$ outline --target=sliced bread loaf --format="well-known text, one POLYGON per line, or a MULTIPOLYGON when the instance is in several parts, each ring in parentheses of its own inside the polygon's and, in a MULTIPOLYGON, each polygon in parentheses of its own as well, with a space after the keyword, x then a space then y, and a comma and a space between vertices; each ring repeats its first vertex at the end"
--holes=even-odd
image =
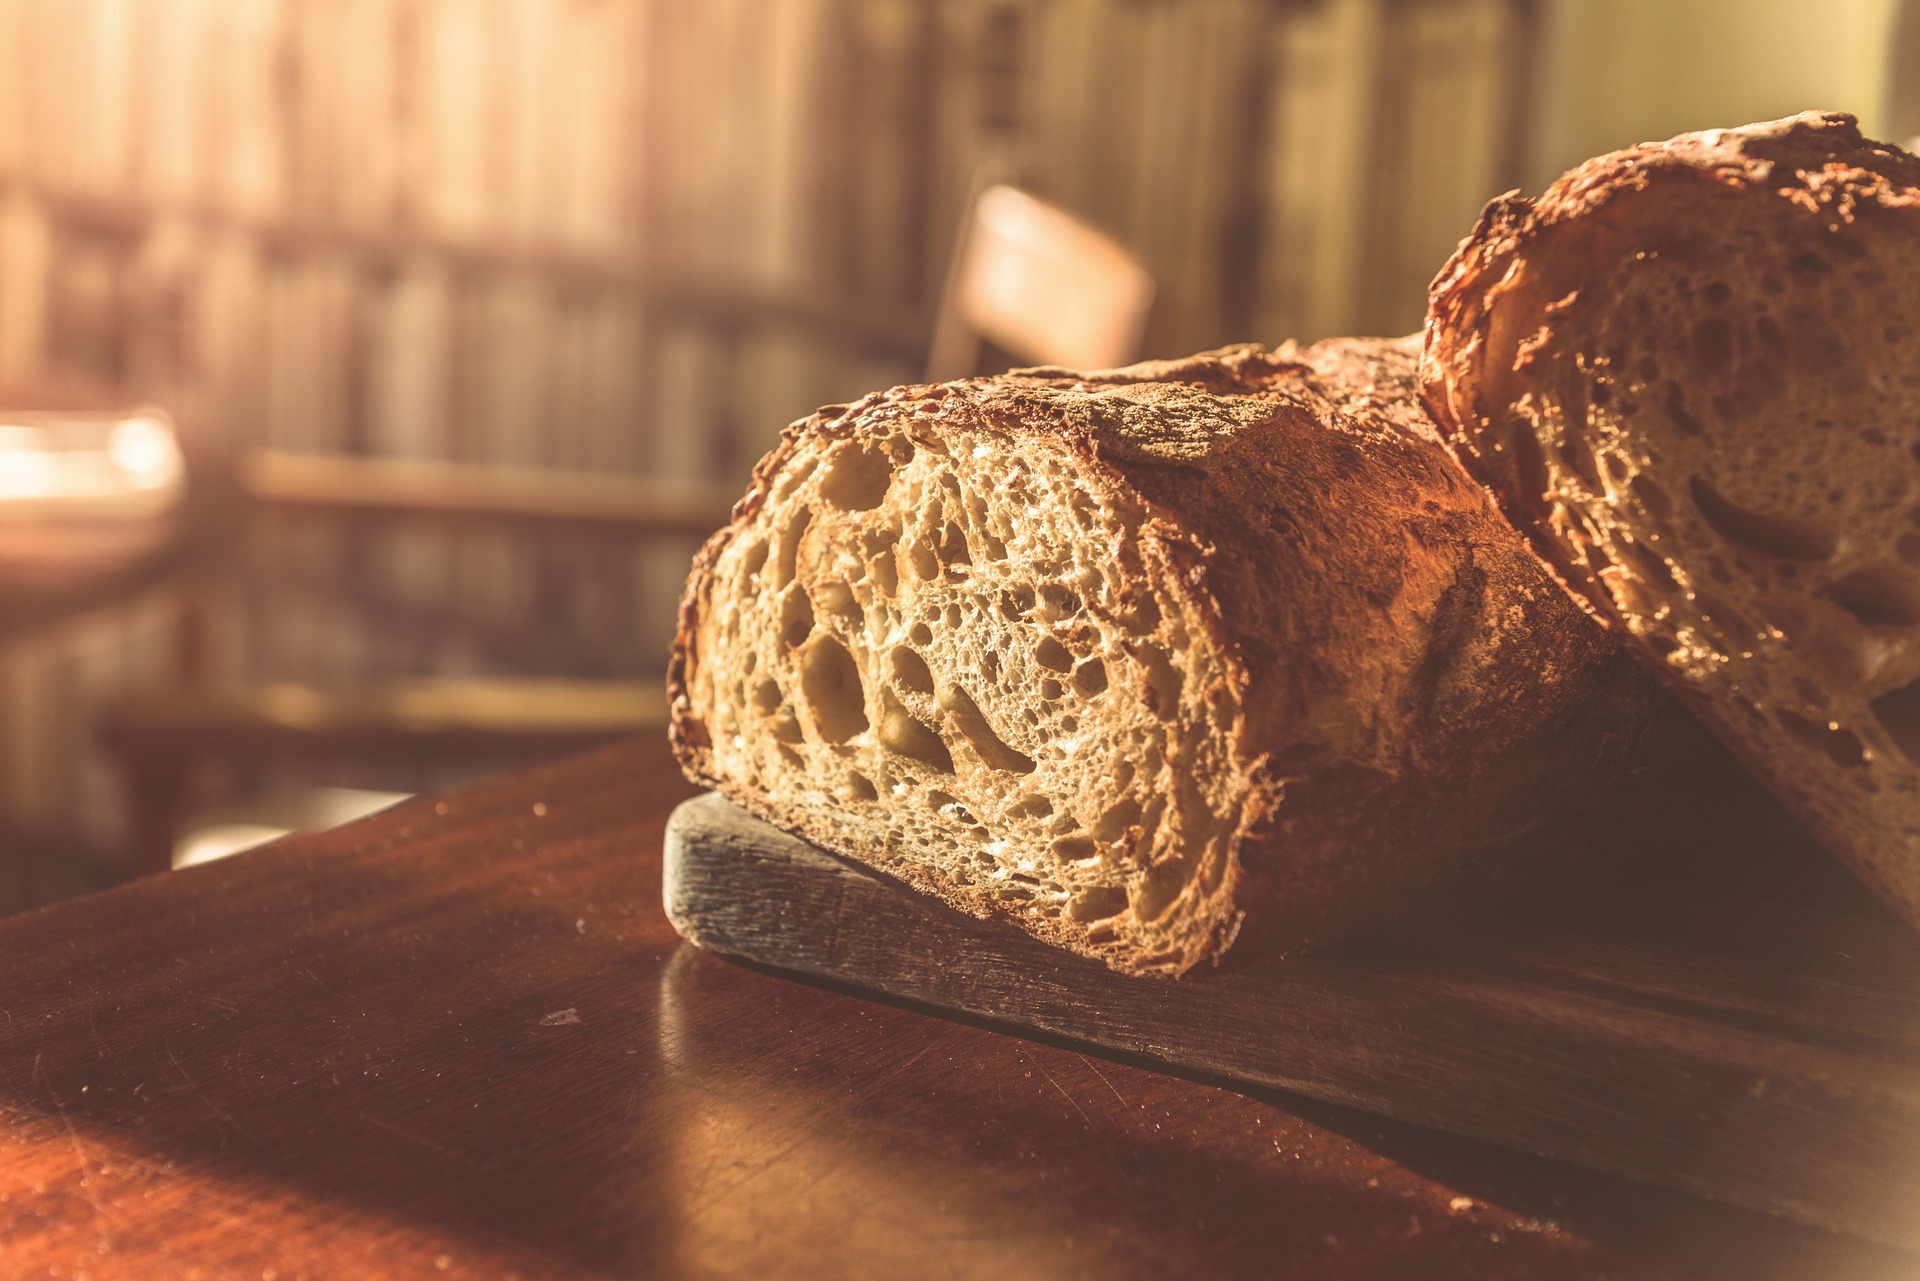
POLYGON ((1127 973, 1174 975, 1221 954, 1246 927, 1243 945, 1288 951, 1492 885, 1579 848, 1576 829, 1643 734, 1655 689, 1610 637, 1563 594, 1447 453, 1417 404, 1414 341, 1332 343, 1276 354, 1251 346, 1094 374, 1051 369, 880 393, 795 423, 758 469, 732 520, 695 560, 670 672, 673 738, 688 775, 814 843, 877 867, 976 916, 997 916, 1127 973))
POLYGON ((1810 113, 1769 124, 1691 134, 1597 158, 1566 174, 1537 200, 1497 199, 1434 284, 1422 371, 1428 404, 1457 451, 1572 590, 1623 631, 1699 715, 1840 856, 1907 918, 1920 924, 1920 444, 1920 158, 1864 138, 1847 115, 1810 113))

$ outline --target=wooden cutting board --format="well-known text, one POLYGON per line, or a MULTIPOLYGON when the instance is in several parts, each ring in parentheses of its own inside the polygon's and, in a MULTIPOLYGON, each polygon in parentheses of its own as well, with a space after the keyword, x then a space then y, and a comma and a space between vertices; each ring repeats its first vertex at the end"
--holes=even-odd
POLYGON ((1177 1068, 1291 1091, 1920 1250, 1920 938, 1769 815, 1759 815, 1716 849, 1482 911, 1264 966, 1227 967, 1174 982, 1121 978, 1097 963, 1053 951, 1004 923, 977 921, 785 834, 711 794, 683 804, 669 823, 665 862, 665 908, 683 937, 717 952, 1163 1062, 1177 1068))

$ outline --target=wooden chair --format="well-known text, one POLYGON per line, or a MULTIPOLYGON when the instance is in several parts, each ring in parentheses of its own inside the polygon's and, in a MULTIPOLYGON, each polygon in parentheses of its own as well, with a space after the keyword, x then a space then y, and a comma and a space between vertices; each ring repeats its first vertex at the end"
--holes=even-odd
POLYGON ((956 243, 930 349, 926 375, 929 383, 976 374, 987 343, 1020 360, 1079 369, 1100 369, 1126 364, 1139 358, 1155 293, 1154 279, 1118 241, 1060 209, 1011 185, 984 177, 978 181, 956 243))

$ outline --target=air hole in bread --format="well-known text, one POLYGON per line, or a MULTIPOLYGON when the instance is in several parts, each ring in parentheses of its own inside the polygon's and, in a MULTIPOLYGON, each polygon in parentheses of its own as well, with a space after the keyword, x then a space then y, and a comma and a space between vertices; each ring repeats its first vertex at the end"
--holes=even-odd
POLYGON ((877 731, 877 739, 886 749, 942 774, 953 774, 952 756, 945 744, 931 728, 913 716, 889 689, 883 687, 879 693, 881 716, 877 731))
POLYGON ((1739 641, 1742 645, 1750 643, 1758 634, 1758 628, 1749 618, 1711 590, 1695 587, 1690 595, 1704 620, 1714 625, 1715 632, 1724 639, 1739 641))
POLYGON ((883 553, 872 557, 868 564, 868 578, 882 594, 891 597, 898 592, 898 568, 895 553, 890 549, 883 553))
POLYGON ((1701 376, 1716 376, 1731 364, 1733 351, 1732 330, 1726 318, 1717 315, 1703 318, 1696 323, 1692 330, 1689 350, 1695 373, 1701 376))
POLYGON ((1170 710, 1178 705, 1183 683, 1183 678, 1166 653, 1154 645, 1141 645, 1135 654, 1146 674, 1146 687, 1143 692, 1148 706, 1156 710, 1165 709, 1170 710))
POLYGON ((1700 421, 1687 406, 1685 395, 1679 383, 1667 383, 1663 407, 1668 418, 1686 434, 1694 436, 1705 435, 1705 429, 1700 421))
POLYGON ((1132 888, 1129 895, 1131 907, 1136 917, 1146 921, 1157 920, 1174 905, 1188 881, 1189 869, 1182 859, 1170 859, 1151 868, 1132 888))
POLYGON ((937 552, 943 566, 950 568, 957 565, 971 565, 972 557, 965 533, 957 523, 947 522, 942 529, 937 552))
POLYGON ((803 732, 791 706, 782 705, 769 718, 768 727, 775 740, 784 744, 797 745, 804 741, 803 732))
POLYGON ((815 618, 811 600, 804 588, 796 584, 787 591, 782 601, 780 629, 781 638, 787 646, 798 648, 812 632, 815 618))
POLYGON ((1054 811, 1053 803, 1045 796, 1029 793, 1019 797, 1010 804, 1007 811, 1010 817, 1039 819, 1050 817, 1054 811))
POLYGON ((1098 887, 1081 892, 1072 901, 1067 912, 1074 921, 1089 922, 1111 918, 1119 915, 1128 908, 1128 899, 1125 891, 1117 887, 1098 887))
POLYGON ((1009 773, 1030 774, 1035 768, 1034 760, 1010 746, 994 731, 973 699, 965 689, 956 685, 948 688, 941 698, 941 706, 982 761, 991 768, 1009 773))
POLYGON ((1911 571, 1899 566, 1881 565, 1857 570, 1828 585, 1821 593, 1863 622, 1877 625, 1912 626, 1920 622, 1920 579, 1911 571))
POLYGON ((1796 353, 1807 371, 1812 373, 1827 372, 1847 358, 1848 348, 1845 338, 1833 323, 1817 311, 1803 307, 1794 309, 1788 313, 1796 353))
POLYGON ((955 797, 945 791, 933 790, 926 793, 926 799, 929 806, 946 817, 966 825, 975 825, 978 821, 968 808, 955 797))
POLYGON ((820 584, 817 590, 818 595, 815 606, 818 611, 838 621, 849 630, 858 631, 864 627, 865 615, 851 586, 845 582, 830 581, 820 584))
POLYGON ((784 588, 794 580, 801 541, 812 519, 812 511, 802 504, 795 509, 781 535, 779 552, 772 586, 777 589, 784 588))
POLYGON ((1892 691, 1874 700, 1871 705, 1873 715, 1897 748, 1911 763, 1920 764, 1920 682, 1915 682, 1892 691))
POLYGON ((777 683, 771 679, 762 679, 754 684, 751 695, 751 706, 762 715, 768 715, 775 711, 782 703, 782 695, 777 683))
POLYGON ((1703 477, 1695 476, 1689 481, 1689 491, 1697 508, 1710 527, 1726 539, 1749 549, 1791 560, 1825 561, 1837 554, 1839 543, 1837 536, 1808 522, 1795 518, 1758 512, 1734 503, 1703 477))
POLYGON ((1049 851, 1060 861, 1070 863, 1089 862, 1097 859, 1099 854, 1098 844, 1090 838, 1081 836, 1067 836, 1053 840, 1049 851))
POLYGON ((878 800, 878 792, 873 782, 864 775, 857 772, 850 772, 846 778, 848 797, 857 802, 872 802, 878 800))
POLYGON ((1556 449, 1559 459, 1594 490, 1604 488, 1593 452, 1587 445, 1584 438, 1569 430, 1567 437, 1556 449))
POLYGON ((1073 666, 1073 658, 1067 649, 1058 641, 1051 637, 1042 637, 1034 646, 1033 655, 1036 662, 1042 667, 1050 671, 1063 674, 1069 672, 1073 666))
POLYGON ((1098 657, 1088 659, 1075 668, 1072 679, 1073 689, 1083 697, 1090 698, 1105 691, 1108 681, 1105 665, 1098 657))
POLYGON ((818 491, 824 501, 845 511, 856 512, 876 508, 884 499, 892 479, 893 463, 875 442, 851 441, 837 448, 828 458, 818 491))
POLYGON ((1139 823, 1142 813, 1142 807, 1139 801, 1132 797, 1126 797, 1107 809, 1098 819, 1091 830, 1094 837, 1098 840, 1111 843, 1121 840, 1131 828, 1139 823))
POLYGON ((1672 499, 1664 487, 1643 472, 1634 476, 1627 486, 1632 497, 1647 514, 1661 521, 1669 520, 1673 511, 1672 499))
POLYGON ((1039 592, 1039 616, 1042 621, 1055 622, 1070 618, 1080 613, 1084 606, 1080 594, 1063 584, 1050 582, 1041 585, 1039 592))
POLYGON ((822 634, 810 644, 800 662, 801 692, 823 738, 830 743, 843 744, 867 729, 869 724, 864 708, 864 693, 858 667, 847 647, 832 636, 822 634))
POLYGON ((1858 736, 1845 728, 1815 723, 1787 709, 1777 709, 1775 718, 1791 737, 1804 746, 1824 754, 1837 766, 1850 769, 1867 764, 1865 748, 1858 736))
POLYGON ((1657 553, 1637 541, 1629 541, 1623 538, 1619 543, 1641 580, 1656 591, 1665 592, 1679 589, 1671 566, 1657 553))
POLYGON ((1513 455, 1520 492, 1515 495, 1516 500, 1525 504, 1527 509, 1537 514, 1543 513, 1546 507, 1546 497, 1550 487, 1549 471, 1539 443, 1535 438, 1531 425, 1517 418, 1509 424, 1508 443, 1513 455))
POLYGON ((1714 396, 1710 402, 1710 407, 1715 415, 1725 422, 1735 425, 1743 424, 1758 416, 1760 409, 1757 399, 1743 388, 1714 396))
POLYGON ((924 659, 912 649, 899 645, 890 652, 890 665, 894 684, 907 692, 930 697, 934 691, 934 681, 930 670, 924 659))

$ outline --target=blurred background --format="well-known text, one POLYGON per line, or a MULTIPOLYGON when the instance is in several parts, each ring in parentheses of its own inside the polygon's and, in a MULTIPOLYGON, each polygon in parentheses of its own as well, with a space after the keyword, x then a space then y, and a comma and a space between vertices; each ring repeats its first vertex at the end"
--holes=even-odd
MULTIPOLYGON (((1425 286, 1490 195, 1543 184, 1583 157, 1638 140, 1820 108, 1853 110, 1881 137, 1920 133, 1920 19, 1894 0, 462 0, 0 0, 0 409, 173 423, 188 477, 154 537, 107 564, 60 562, 92 515, 0 510, 0 526, 42 561, 36 573, 0 574, 0 912, 28 906, 187 857, 193 833, 268 834, 659 723, 658 684, 686 560, 784 424, 814 407, 922 376, 939 327, 954 322, 963 230, 988 179, 1023 189, 1145 270, 1135 354, 1174 355, 1229 341, 1411 331, 1421 322, 1425 286)), ((967 360, 984 367, 1038 356, 984 324, 967 360)))

